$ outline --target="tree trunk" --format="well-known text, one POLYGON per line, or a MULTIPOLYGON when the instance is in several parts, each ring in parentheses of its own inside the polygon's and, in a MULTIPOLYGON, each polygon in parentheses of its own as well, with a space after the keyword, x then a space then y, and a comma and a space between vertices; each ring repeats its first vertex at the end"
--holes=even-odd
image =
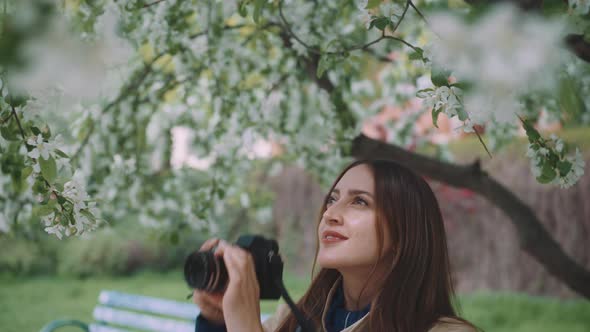
POLYGON ((512 192, 489 176, 482 170, 478 161, 471 165, 455 165, 411 152, 400 147, 371 139, 362 134, 353 140, 352 155, 358 159, 385 159, 392 160, 423 175, 438 181, 457 187, 466 188, 478 193, 497 206, 509 217, 517 230, 520 247, 545 267, 550 273, 563 282, 574 291, 586 298, 590 298, 590 273, 568 256, 546 230, 538 219, 533 211, 512 192))

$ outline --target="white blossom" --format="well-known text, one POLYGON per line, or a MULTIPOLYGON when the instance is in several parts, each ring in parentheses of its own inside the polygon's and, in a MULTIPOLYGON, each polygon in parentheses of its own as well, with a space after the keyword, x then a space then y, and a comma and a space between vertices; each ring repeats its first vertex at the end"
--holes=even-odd
POLYGON ((454 86, 450 87, 446 86, 441 87, 438 87, 433 90, 428 90, 418 93, 418 97, 424 98, 424 106, 431 108, 434 110, 440 110, 450 117, 457 115, 458 110, 463 107, 461 104, 462 90, 454 86))
POLYGON ((65 227, 59 224, 55 224, 57 225, 46 227, 44 228, 45 232, 46 232, 51 235, 51 234, 55 234, 57 238, 61 240, 63 237, 63 233, 65 229, 65 227))
POLYGON ((40 134, 35 137, 29 138, 27 144, 36 147, 27 154, 30 158, 38 159, 41 157, 46 160, 50 157, 55 148, 53 144, 45 141, 41 134, 40 134))
POLYGON ((573 11, 575 13, 578 15, 583 15, 587 14, 590 10, 590 0, 569 0, 569 6, 573 11))
POLYGON ((584 174, 585 162, 578 148, 573 156, 568 157, 567 160, 572 163, 572 167, 568 173, 563 177, 558 177, 553 181, 556 183, 562 188, 568 188, 574 185, 584 174))

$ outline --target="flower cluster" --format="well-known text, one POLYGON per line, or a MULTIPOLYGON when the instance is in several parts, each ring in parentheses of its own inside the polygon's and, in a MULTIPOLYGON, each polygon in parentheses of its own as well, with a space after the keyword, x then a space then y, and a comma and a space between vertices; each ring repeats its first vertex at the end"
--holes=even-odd
POLYGON ((463 107, 462 104, 461 99, 463 95, 463 91, 459 88, 455 86, 440 86, 442 87, 431 88, 418 91, 417 96, 424 99, 424 105, 428 108, 432 108, 433 112, 442 112, 448 116, 451 117, 459 115, 463 107))
POLYGON ((569 6, 574 13, 578 15, 583 15, 587 14, 590 10, 590 0, 569 0, 569 6))
MULTIPOLYGON (((72 180, 65 183, 63 191, 59 194, 64 201, 62 204, 55 206, 55 210, 48 215, 41 217, 45 227, 45 231, 49 234, 55 234, 60 240, 64 235, 68 236, 75 235, 80 235, 87 231, 94 230, 98 225, 96 218, 99 212, 96 206, 96 202, 90 201, 87 193, 84 188, 79 176, 75 174, 72 180)), ((57 199, 57 195, 53 193, 52 199, 57 199)))
POLYGON ((525 122, 525 127, 530 142, 527 149, 526 155, 530 160, 531 167, 533 174, 540 183, 549 183, 558 185, 562 188, 568 188, 575 184, 581 177, 584 173, 585 162, 578 148, 573 155, 568 155, 567 145, 558 137, 553 133, 548 140, 538 136, 535 129, 525 122))

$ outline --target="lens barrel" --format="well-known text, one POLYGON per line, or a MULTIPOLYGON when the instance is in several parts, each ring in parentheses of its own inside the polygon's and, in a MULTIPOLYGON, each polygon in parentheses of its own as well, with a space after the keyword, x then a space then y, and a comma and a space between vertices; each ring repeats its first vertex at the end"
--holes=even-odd
POLYGON ((191 288, 202 290, 212 293, 222 292, 225 288, 227 284, 228 278, 227 270, 222 258, 215 257, 212 251, 207 251, 205 252, 194 252, 187 257, 184 267, 184 276, 187 283, 191 288))

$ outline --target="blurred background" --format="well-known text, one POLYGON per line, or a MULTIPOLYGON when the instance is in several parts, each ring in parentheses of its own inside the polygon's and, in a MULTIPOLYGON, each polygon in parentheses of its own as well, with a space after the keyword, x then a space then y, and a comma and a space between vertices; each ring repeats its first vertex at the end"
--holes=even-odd
MULTIPOLYGON (((493 11, 494 1, 253 1, 105 1, 66 0, 62 1, 1 1, 0 56, 0 332, 36 331, 55 318, 72 318, 90 322, 99 292, 105 289, 189 302, 182 272, 184 258, 212 236, 234 241, 242 234, 260 234, 277 240, 285 263, 285 283, 294 300, 301 296, 309 283, 315 251, 319 208, 336 173, 355 157, 349 144, 356 135, 456 165, 479 164, 482 170, 522 200, 569 258, 587 274, 590 269, 590 175, 583 169, 590 160, 590 4, 586 1, 514 1, 515 8, 493 11), (564 142, 580 154, 571 160, 580 179, 561 177, 531 158, 532 134, 519 116, 525 117, 551 150, 564 142), (60 223, 52 196, 65 194, 74 184, 85 214, 60 223), (475 75, 460 67, 446 73, 440 82, 435 64, 426 55, 433 52, 462 61, 475 75), (429 48, 435 38, 419 7, 426 13, 449 12, 459 15, 433 19, 434 30, 451 37, 448 48, 429 48), (45 143, 53 161, 53 173, 38 158, 45 143), (479 59, 497 50, 508 52, 483 64, 479 59), (481 112, 491 105, 498 110, 483 121, 481 112), (514 85, 533 89, 514 96, 514 85), (487 91, 486 102, 475 103, 487 91)), ((519 230, 504 212, 477 193, 426 177, 438 198, 444 218, 461 315, 485 331, 549 332, 554 331, 590 332, 590 303, 586 294, 573 290, 521 247, 519 230)), ((279 302, 263 300, 262 313, 272 313, 279 302)))

